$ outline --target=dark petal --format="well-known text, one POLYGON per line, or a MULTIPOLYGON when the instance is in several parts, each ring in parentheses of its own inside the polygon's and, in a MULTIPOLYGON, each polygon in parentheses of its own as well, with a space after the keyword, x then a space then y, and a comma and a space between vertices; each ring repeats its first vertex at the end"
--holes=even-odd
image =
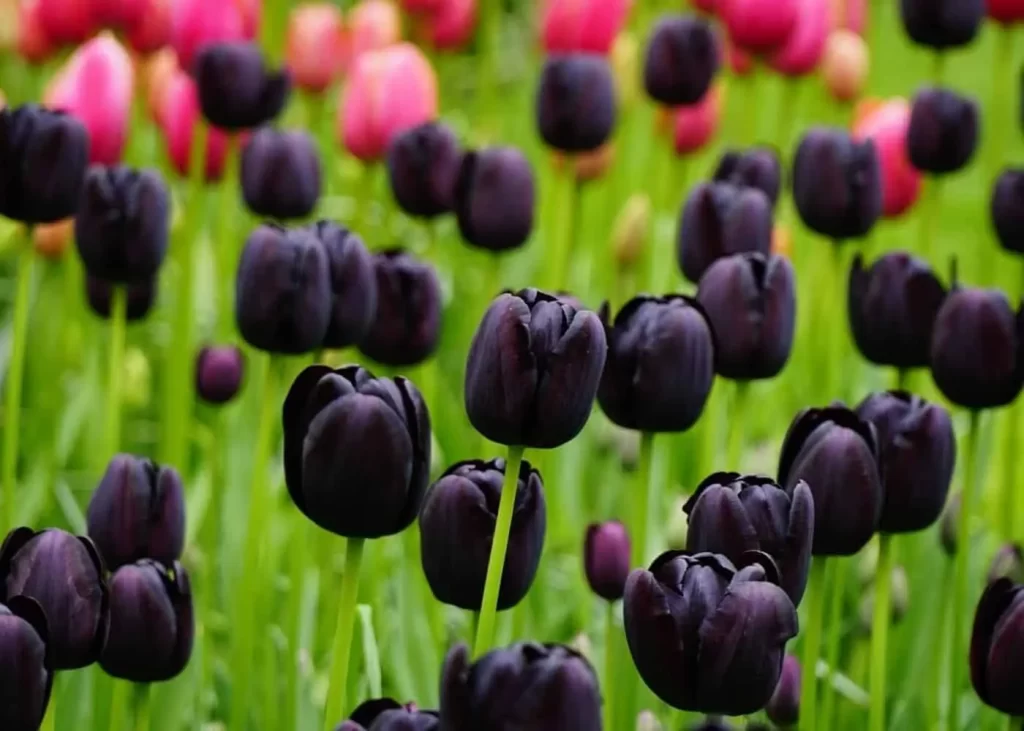
POLYGON ((298 131, 281 132, 267 127, 254 133, 242 151, 240 175, 243 197, 248 208, 258 215, 281 220, 307 217, 314 210, 321 188, 321 172, 320 161, 312 138, 304 132, 298 131))
POLYGON ((1024 672, 1024 597, 1020 597, 1018 588, 1009 607, 1001 614, 992 633, 987 660, 987 667, 985 675, 987 702, 996 709, 1014 716, 1024 715, 1024 699, 1019 691, 1019 680, 1024 672))
POLYGON ((518 149, 511 147, 492 147, 465 154, 462 159, 455 188, 454 207, 460 232, 464 240, 472 246, 490 251, 504 251, 520 247, 527 241, 533 228, 535 212, 535 187, 533 171, 528 160, 518 149))
POLYGON ((365 701, 358 706, 352 712, 349 717, 350 720, 368 729, 379 716, 388 711, 403 709, 402 705, 390 698, 379 698, 365 701))
POLYGON ((48 671, 46 618, 38 604, 28 597, 19 596, 11 598, 6 607, 0 603, 0 646, 4 659, 0 666, 0 725, 12 731, 33 731, 40 727, 49 698, 53 675, 48 671))
POLYGON ((440 713, 442 721, 442 731, 475 731, 472 724, 470 691, 467 684, 470 667, 470 655, 466 644, 460 643, 450 650, 445 659, 441 675, 440 698, 440 713))
POLYGON ((799 605, 805 591, 809 573, 814 535, 815 515, 815 507, 811 491, 807 483, 800 481, 792 491, 791 508, 786 536, 786 545, 785 554, 779 557, 781 576, 781 585, 795 606, 799 605))
POLYGON ((326 365, 311 365, 302 370, 293 382, 285 398, 282 411, 284 452, 283 459, 286 485, 295 505, 306 515, 305 498, 302 492, 303 472, 302 449, 311 416, 305 416, 310 396, 321 379, 333 371, 326 365))
POLYGON ((338 349, 348 347, 361 341, 368 333, 377 311, 378 288, 373 259, 367 251, 360 237, 329 222, 321 221, 314 225, 327 254, 330 272, 330 283, 332 298, 330 322, 323 343, 324 347, 338 349))
POLYGON ((545 62, 538 87, 536 99, 537 124, 540 136, 548 146, 568 152, 583 152, 597 149, 609 138, 615 123, 615 93, 611 70, 605 58, 597 55, 576 53, 550 56, 545 62))
POLYGON ((993 705, 993 699, 989 691, 988 671, 990 655, 993 649, 993 641, 997 626, 1002 618, 1014 603, 1018 603, 1017 598, 1020 594, 1020 589, 1014 585, 1012 581, 1006 578, 1001 578, 987 586, 978 604, 975 614, 971 639, 969 658, 972 684, 982 701, 989 705, 993 705))
POLYGON ((757 534, 736 492, 726 487, 713 487, 702 493, 689 514, 689 525, 687 533, 687 550, 693 552, 704 552, 719 553, 736 558, 748 550, 757 550, 760 546, 757 534))

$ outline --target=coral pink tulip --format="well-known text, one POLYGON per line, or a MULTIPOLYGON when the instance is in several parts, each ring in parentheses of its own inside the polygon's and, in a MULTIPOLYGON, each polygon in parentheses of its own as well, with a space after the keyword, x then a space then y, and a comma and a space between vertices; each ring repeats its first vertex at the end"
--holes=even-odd
POLYGON ((18 4, 18 17, 16 47, 18 54, 27 61, 33 64, 39 64, 46 61, 54 54, 56 47, 53 41, 47 34, 40 20, 39 11, 41 0, 24 0, 18 4))
POLYGON ((630 6, 630 0, 545 0, 542 13, 541 28, 542 45, 547 52, 567 52, 580 51, 607 54, 626 21, 630 6))
POLYGON ((471 38, 475 28, 477 16, 477 0, 443 0, 434 12, 423 18, 424 27, 429 41, 434 48, 445 50, 459 48, 465 45, 471 38))
POLYGON ((868 17, 868 0, 830 0, 831 17, 831 29, 845 29, 862 36, 867 25, 868 17))
POLYGON ((856 99, 862 91, 866 83, 870 64, 867 45, 863 38, 851 30, 840 29, 832 32, 827 39, 825 54, 822 63, 822 74, 827 88, 836 99, 847 102, 856 99))
POLYGON ((909 126, 911 107, 905 99, 896 99, 883 104, 859 121, 854 130, 854 137, 860 140, 869 138, 874 141, 880 158, 883 188, 883 215, 887 217, 898 217, 910 209, 919 197, 921 184, 921 174, 910 163, 906 149, 906 138, 909 126))
POLYGON ((67 112, 80 120, 88 131, 90 162, 111 165, 121 161, 128 133, 134 85, 134 69, 128 53, 110 32, 105 32, 78 48, 53 80, 45 96, 45 103, 49 107, 67 112))
POLYGON ((987 13, 989 17, 1003 24, 1010 24, 1024 21, 1024 0, 987 0, 987 13))
POLYGON ((712 140, 718 129, 720 123, 722 95, 720 86, 716 85, 697 103, 678 107, 674 110, 674 144, 677 155, 691 154, 703 148, 712 140))
POLYGON ((799 7, 799 0, 721 0, 719 12, 725 23, 730 38, 740 47, 754 53, 768 53, 781 47, 786 41, 796 25, 799 7))
POLYGON ((96 15, 95 0, 38 0, 38 18, 44 32, 56 44, 80 44, 95 34, 100 27, 96 15))
POLYGON ((830 13, 829 0, 799 0, 799 10, 796 24, 785 43, 768 58, 771 67, 788 76, 798 76, 808 74, 816 68, 823 57, 830 24, 830 13))
MULTIPOLYGON (((190 76, 179 70, 172 79, 166 82, 158 120, 163 132, 169 156, 175 168, 181 176, 187 176, 190 169, 192 144, 196 126, 201 120, 201 116, 196 85, 190 76)), ((224 130, 209 127, 204 166, 205 180, 217 180, 223 175, 229 135, 224 130)))
POLYGON ((325 2, 319 2, 299 5, 291 12, 286 43, 286 63, 295 84, 301 89, 315 93, 322 93, 341 75, 346 59, 346 39, 342 13, 336 6, 325 2))
POLYGON ((177 56, 170 47, 165 47, 147 57, 139 62, 137 67, 140 79, 140 90, 145 96, 147 110, 151 118, 155 121, 159 119, 165 91, 180 70, 177 61, 177 56))
POLYGON ((227 41, 252 40, 255 36, 257 28, 256 14, 259 4, 245 0, 175 0, 172 7, 171 20, 171 44, 178 55, 180 67, 190 73, 197 52, 206 44, 227 41))
POLYGON ((126 39, 133 50, 142 54, 152 53, 168 45, 171 41, 172 19, 172 7, 174 0, 123 0, 123 7, 127 8, 121 17, 121 27, 125 30, 126 39))
POLYGON ((392 138, 403 131, 436 118, 438 105, 436 76, 428 61, 416 47, 407 42, 385 49, 369 52, 357 58, 345 89, 340 109, 339 132, 344 146, 355 156, 364 161, 376 161, 383 157, 392 138))
POLYGON ((389 0, 361 0, 349 13, 349 27, 350 49, 352 62, 364 53, 396 45, 401 39, 401 19, 397 6, 389 0))

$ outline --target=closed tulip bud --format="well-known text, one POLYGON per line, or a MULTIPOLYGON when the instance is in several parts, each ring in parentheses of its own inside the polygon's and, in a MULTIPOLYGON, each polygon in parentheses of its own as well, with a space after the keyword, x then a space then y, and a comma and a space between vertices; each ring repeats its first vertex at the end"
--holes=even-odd
POLYGON ((778 726, 783 727, 796 726, 799 716, 801 685, 801 667, 800 662, 795 656, 787 654, 784 659, 779 682, 765 709, 766 714, 771 721, 778 726))
POLYGON ((612 602, 622 598, 624 593, 625 584, 630 571, 630 539, 626 528, 620 521, 609 521, 601 524, 593 523, 587 527, 584 548, 584 572, 591 590, 603 599, 612 602))
POLYGON ((473 338, 467 360, 465 383, 465 405, 470 422, 483 436, 498 443, 536 448, 554 448, 571 440, 582 430, 590 413, 604 366, 607 350, 604 328, 595 313, 577 308, 567 300, 535 289, 501 294, 491 303, 473 338))
POLYGON ((1024 21, 1024 3, 1020 0, 986 0, 986 9, 988 17, 1002 24, 1013 24, 1024 21))
POLYGON ((321 347, 330 322, 332 297, 331 274, 327 253, 315 234, 307 229, 286 229, 269 224, 258 227, 248 238, 241 256, 237 274, 235 314, 240 334, 253 347, 273 353, 301 354, 321 347))
POLYGON ((289 16, 285 55, 287 67, 296 86, 308 92, 319 94, 327 90, 340 76, 345 65, 347 53, 344 23, 341 10, 329 2, 314 2, 295 5, 289 16))
POLYGON ((34 599, 45 613, 49 632, 47 649, 50 666, 53 670, 72 670, 88 666, 97 660, 107 638, 108 616, 108 594, 104 578, 105 568, 96 548, 88 538, 77 537, 55 528, 37 532, 23 526, 10 532, 0 548, 0 604, 6 604, 19 594, 34 599))
POLYGON ((797 0, 796 4, 797 12, 795 22, 792 29, 781 44, 776 46, 768 59, 769 65, 774 69, 787 76, 796 77, 809 74, 816 69, 824 56, 826 43, 830 27, 830 8, 827 0, 797 0))
POLYGON ((907 136, 907 143, 910 162, 920 170, 938 174, 954 172, 966 166, 973 156, 977 146, 979 130, 979 111, 977 103, 972 99, 942 88, 925 88, 915 96, 907 136))
POLYGON ((172 26, 172 19, 174 0, 135 0, 129 3, 132 7, 122 21, 128 44, 136 53, 150 54, 168 46, 171 40, 172 26))
POLYGON ((118 284, 130 284, 151 281, 157 274, 167 252, 169 228, 170 197, 166 184, 155 170, 137 170, 122 166, 111 167, 93 166, 88 172, 81 204, 75 220, 75 241, 86 271, 94 277, 118 284))
POLYGON ((626 201, 613 226, 611 239, 613 255, 619 269, 630 269, 638 263, 650 228, 651 208, 650 198, 645 193, 635 193, 626 201))
POLYGON ((833 97, 842 102, 850 102, 859 97, 867 82, 869 71, 869 50, 867 44, 861 36, 851 30, 839 29, 829 34, 822 63, 822 73, 826 87, 833 97))
POLYGON ((948 557, 955 556, 957 549, 958 533, 961 505, 961 494, 958 492, 953 495, 948 502, 942 514, 939 534, 941 546, 948 557))
POLYGON ((399 44, 402 39, 402 22, 399 10, 392 0, 360 0, 349 10, 348 19, 352 59, 357 59, 363 54, 399 44))
POLYGON ((762 191, 774 207, 778 199, 782 183, 783 170, 776 150, 765 147, 753 147, 746 150, 728 150, 722 155, 713 177, 714 181, 731 183, 737 186, 755 188, 762 191))
POLYGON ((697 298, 707 315, 712 330, 716 335, 715 372, 727 379, 748 380, 773 378, 781 372, 787 362, 792 348, 796 316, 796 298, 793 268, 787 259, 777 256, 753 253, 734 255, 717 260, 702 276, 698 287, 697 298))
POLYGON ((70 242, 74 229, 74 219, 65 219, 64 220, 49 224, 40 224, 34 227, 32 232, 33 238, 33 248, 39 255, 47 259, 58 260, 62 257, 70 242))
POLYGON ((261 52, 257 44, 246 42, 222 42, 205 46, 197 54, 192 71, 198 90, 202 114, 212 125, 229 130, 249 129, 265 124, 277 117, 284 107, 290 91, 290 78, 285 71, 272 72, 268 70, 261 52))
POLYGON ((541 38, 544 50, 548 53, 586 52, 608 54, 626 22, 632 0, 547 0, 543 5, 541 23, 541 38))
POLYGON ((738 568, 725 557, 713 554, 670 551, 656 558, 648 570, 633 570, 626 585, 624 608, 625 633, 633 661, 646 685, 663 701, 677 709, 724 715, 747 715, 763 708, 777 686, 782 669, 785 643, 797 634, 797 615, 791 600, 778 585, 778 572, 770 557, 757 551, 747 552, 738 568))
POLYGON ((1024 698, 1019 689, 1019 679, 1024 670, 1024 588, 1007 578, 1001 578, 987 587, 978 604, 974 620, 969 656, 972 686, 985 704, 1001 712, 1014 716, 1024 715, 1024 698))
MULTIPOLYGON (((134 283, 126 286, 126 307, 125 311, 126 321, 132 322, 144 319, 152 308, 157 296, 158 278, 134 283)), ((110 319, 112 311, 113 291, 115 286, 120 286, 87 274, 85 285, 87 302, 94 313, 104 319, 110 319)))
POLYGON ((773 225, 771 200, 759 189, 718 182, 701 183, 692 189, 683 207, 677 242, 677 261, 682 272, 691 282, 697 282, 715 261, 734 254, 756 252, 766 255, 770 254, 773 225))
POLYGON ((436 272, 429 263, 419 261, 403 250, 391 250, 377 253, 371 259, 376 279, 377 305, 369 329, 358 342, 359 350, 374 361, 391 366, 406 366, 421 363, 433 354, 439 341, 442 311, 442 293, 436 272))
POLYGON ((75 45, 83 43, 95 34, 99 27, 99 20, 96 15, 93 2, 81 0, 39 0, 38 9, 38 17, 43 32, 55 43, 61 45, 75 45))
POLYGON ((931 344, 931 368, 933 379, 943 395, 953 403, 971 409, 994 408, 1010 404, 1021 391, 1024 368, 1021 356, 1021 344, 1024 310, 1013 311, 1004 294, 995 290, 964 288, 954 290, 945 300, 936 318, 931 344))
POLYGON ((1007 252, 1024 253, 1024 169, 1007 168, 1001 173, 993 187, 990 206, 991 219, 1000 244, 1007 252))
POLYGON ((9 731, 34 731, 40 727, 49 702, 54 673, 50 669, 48 641, 49 635, 47 617, 37 602, 24 596, 15 596, 0 606, 0 655, 5 659, 0 665, 0 688, 4 689, 0 699, 0 726, 9 731))
POLYGON ((363 54, 356 61, 346 85, 339 110, 339 131, 342 143, 349 152, 364 162, 375 162, 384 157, 391 142, 398 134, 436 118, 438 107, 437 80, 433 69, 420 50, 407 42, 395 46, 363 54))
POLYGON ((720 12, 731 40, 738 46, 756 54, 771 52, 781 47, 791 36, 797 26, 798 15, 801 9, 800 0, 726 0, 721 4, 720 12))
POLYGON ((707 314, 696 300, 683 295, 670 295, 662 297, 638 296, 625 304, 612 321, 606 304, 600 312, 608 347, 608 356, 601 376, 598 398, 602 410, 615 423, 626 428, 650 432, 677 432, 687 430, 697 422, 707 401, 713 383, 716 354, 715 339, 707 314))
MULTIPOLYGON (((196 125, 201 123, 198 93, 194 80, 179 69, 165 85, 157 119, 164 135, 168 154, 174 167, 180 175, 188 177, 192 162, 192 146, 194 142, 196 125)), ((225 131, 212 127, 208 129, 205 154, 201 159, 205 181, 218 180, 224 172, 229 138, 225 131)))
POLYGON ((307 132, 301 131, 281 131, 265 128, 253 133, 241 154, 241 181, 244 200, 250 210, 258 215, 279 220, 306 217, 314 210, 321 191, 321 166, 314 142, 307 132))
POLYGON ((353 711, 349 719, 341 724, 336 731, 440 731, 440 721, 436 711, 421 711, 413 704, 402 705, 390 699, 384 698, 364 702, 353 711))
POLYGON ((779 465, 779 482, 789 491, 802 481, 810 486, 813 499, 815 524, 813 534, 812 556, 853 555, 864 547, 878 528, 884 497, 880 464, 880 447, 874 425, 862 419, 854 412, 840 405, 824 408, 806 409, 798 414, 789 428, 782 446, 779 465))
POLYGON ((443 0, 435 11, 423 17, 423 27, 426 37, 433 48, 440 50, 454 50, 467 45, 472 38, 476 26, 478 10, 478 0, 443 0))
MULTIPOLYGON (((473 460, 459 463, 448 469, 427 493, 419 518, 422 564, 427 581, 437 601, 464 609, 480 611, 506 467, 504 459, 487 461, 473 460)), ((545 498, 540 474, 524 461, 520 467, 509 540, 497 603, 498 610, 508 610, 523 600, 532 585, 542 554, 546 528, 545 498)))
POLYGON ((211 404, 223 404, 232 400, 240 389, 243 377, 245 361, 242 351, 236 346, 208 346, 201 349, 196 360, 196 390, 201 400, 211 404))
POLYGON ((177 562, 165 564, 147 559, 119 568, 110 579, 110 632, 99 663, 108 675, 137 683, 165 682, 179 675, 186 667, 191 656, 195 631, 192 595, 187 571, 177 562))
POLYGON ((992 558, 986 578, 986 583, 991 584, 1003 578, 1009 579, 1016 583, 1020 583, 1024 577, 1024 552, 1019 544, 1008 543, 1001 546, 992 558))
POLYGON ((23 0, 17 4, 18 9, 17 24, 16 49, 19 56, 30 64, 37 65, 41 64, 53 57, 57 49, 57 43, 47 34, 40 17, 40 10, 43 0, 23 0))
POLYGON ((207 0, 174 0, 172 6, 171 31, 171 44, 177 55, 181 68, 191 74, 198 51, 211 44, 249 40, 255 38, 257 2, 221 2, 211 3, 207 0))
POLYGON ((445 731, 476 731, 480 729, 529 729, 533 731, 601 731, 601 698, 596 676, 587 659, 565 646, 522 642, 486 654, 471 664, 468 648, 461 643, 448 653, 442 670, 440 711, 445 731))
POLYGON ((707 146, 714 137, 720 124, 722 104, 722 92, 720 86, 712 86, 703 98, 694 104, 679 106, 673 110, 674 118, 673 138, 676 155, 689 155, 707 146))
POLYGON ((601 146, 610 136, 616 119, 615 95, 610 67, 604 57, 588 54, 569 54, 549 57, 545 62, 536 97, 536 110, 539 135, 548 146, 568 152, 580 152, 593 150, 601 146))
POLYGON ((319 364, 303 369, 290 388, 283 408, 285 479, 293 501, 303 514, 323 529, 348 538, 376 538, 401 532, 417 517, 428 483, 431 448, 430 415, 419 391, 407 378, 379 379, 361 367, 349 366, 336 370, 319 364))
POLYGON ((849 276, 848 309, 850 327, 857 347, 865 359, 877 365, 890 366, 904 369, 928 366, 929 352, 935 320, 947 292, 927 263, 905 252, 892 252, 881 257, 865 270, 861 254, 855 257, 849 276))
POLYGON ((87 513, 88 534, 103 558, 106 566, 111 570, 147 558, 169 563, 181 557, 185 535, 185 511, 184 492, 179 474, 171 467, 160 467, 150 460, 127 454, 119 454, 112 459, 90 500, 87 513))
POLYGON ((655 101, 668 106, 697 103, 707 92, 720 65, 718 42, 710 25, 706 20, 682 14, 663 16, 654 28, 648 42, 644 67, 644 85, 649 96, 655 101))
POLYGON ((854 130, 854 138, 858 140, 872 139, 879 157, 882 186, 882 214, 886 217, 899 217, 910 209, 919 197, 921 186, 921 173, 912 165, 908 155, 908 135, 911 113, 908 103, 900 98, 880 106, 857 123, 854 130))
POLYGON ((940 50, 968 45, 972 42, 978 31, 985 13, 985 0, 901 0, 900 6, 902 23, 907 34, 914 43, 940 50))
POLYGON ((0 215, 29 224, 50 223, 71 217, 77 211, 84 183, 88 161, 88 134, 82 124, 71 116, 42 109, 33 104, 12 109, 7 107, 0 111, 0 159, 5 160, 0 176, 0 215))
POLYGON ((534 175, 528 159, 515 147, 489 147, 467 153, 463 156, 454 191, 454 207, 461 235, 472 246, 490 251, 504 251, 522 246, 530 236, 534 224, 535 190, 534 175))
POLYGON ((427 218, 432 218, 452 210, 454 203, 454 194, 463 155, 460 145, 453 131, 443 123, 431 121, 412 128, 396 136, 389 146, 387 156, 387 169, 392 192, 397 203, 409 215, 427 218))
POLYGON ((882 179, 880 159, 874 140, 854 141, 841 129, 813 128, 804 135, 799 145, 793 166, 792 179, 793 193, 797 209, 805 225, 815 232, 836 240, 860 237, 867 234, 882 213, 882 179))

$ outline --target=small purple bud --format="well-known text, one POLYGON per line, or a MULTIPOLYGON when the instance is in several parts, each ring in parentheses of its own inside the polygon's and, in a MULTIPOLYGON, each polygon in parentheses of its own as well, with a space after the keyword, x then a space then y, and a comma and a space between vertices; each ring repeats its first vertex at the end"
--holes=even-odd
POLYGON ((196 362, 196 387, 198 395, 203 401, 213 404, 223 404, 233 399, 240 389, 244 371, 244 355, 237 346, 209 346, 201 349, 196 362))
POLYGON ((608 601, 614 601, 622 598, 630 567, 631 542, 626 528, 620 521, 610 521, 603 523, 592 523, 587 527, 584 550, 584 567, 587 580, 594 593, 608 601))

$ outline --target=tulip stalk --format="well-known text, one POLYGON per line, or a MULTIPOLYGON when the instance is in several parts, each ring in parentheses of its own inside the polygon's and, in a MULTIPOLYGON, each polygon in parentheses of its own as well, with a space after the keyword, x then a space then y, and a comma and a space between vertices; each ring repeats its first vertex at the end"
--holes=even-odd
POLYGON ((610 730, 615 728, 615 685, 613 681, 616 675, 614 645, 617 635, 615 624, 615 602, 607 601, 606 606, 605 663, 605 670, 603 678, 604 696, 604 728, 610 730))
POLYGON ((744 419, 740 417, 744 412, 746 402, 749 391, 749 382, 740 380, 735 382, 735 393, 733 402, 732 415, 729 425, 729 434, 727 448, 727 458, 726 469, 743 473, 740 464, 742 456, 744 437, 744 419))
POLYGON ((357 538, 348 538, 346 547, 344 570, 337 624, 333 644, 328 697, 324 722, 324 731, 333 731, 346 706, 346 691, 357 602, 359 578, 365 539, 357 538))
POLYGON ((809 600, 804 641, 801 680, 800 722, 798 728, 811 730, 815 728, 817 713, 816 669, 821 647, 821 640, 825 593, 827 585, 826 578, 826 558, 822 556, 812 558, 808 590, 809 600))
POLYGON ((575 159, 567 156, 565 169, 558 175, 559 184, 562 189, 558 198, 561 202, 554 217, 556 224, 553 232, 554 242, 553 255, 554 261, 549 288, 552 291, 569 290, 568 278, 574 245, 578 214, 578 204, 581 192, 579 183, 575 177, 574 169, 575 159))
MULTIPOLYGON (((846 603, 846 584, 849 573, 849 567, 834 559, 828 562, 826 585, 830 594, 827 619, 828 637, 825 649, 825 660, 831 674, 838 666, 841 640, 843 611, 846 603)), ((827 728, 831 727, 836 693, 832 682, 826 682, 822 690, 822 712, 819 716, 819 724, 827 728)))
POLYGON ((18 257, 15 298, 13 304, 11 349, 6 380, 6 392, 4 408, 3 473, 3 493, 2 498, 4 531, 14 528, 14 505, 16 486, 22 391, 26 352, 28 320, 33 269, 35 255, 32 246, 33 231, 30 225, 26 230, 26 239, 18 257))
POLYGON ((869 731, 883 731, 886 727, 885 719, 886 703, 887 642, 890 619, 891 581, 893 558, 892 535, 880 533, 878 563, 876 568, 871 647, 871 661, 869 731))
POLYGON ((114 285, 111 294, 110 329, 110 345, 106 399, 106 421, 103 448, 100 455, 104 462, 117 453, 119 447, 121 428, 121 397, 120 386, 122 375, 125 344, 127 293, 125 285, 114 285))
POLYGON ((224 178, 221 184, 221 198, 217 215, 221 218, 216 239, 212 242, 215 260, 223 290, 217 325, 220 340, 225 343, 230 336, 232 329, 235 276, 235 265, 237 261, 237 248, 233 239, 234 223, 236 213, 234 203, 238 194, 239 141, 236 134, 227 135, 224 168, 224 178))
POLYGON ((651 484, 651 472, 653 452, 654 433, 641 431, 637 477, 637 490, 633 505, 634 509, 633 521, 634 525, 631 531, 633 537, 632 546, 633 555, 631 564, 635 567, 646 567, 646 552, 648 537, 648 526, 651 484))

